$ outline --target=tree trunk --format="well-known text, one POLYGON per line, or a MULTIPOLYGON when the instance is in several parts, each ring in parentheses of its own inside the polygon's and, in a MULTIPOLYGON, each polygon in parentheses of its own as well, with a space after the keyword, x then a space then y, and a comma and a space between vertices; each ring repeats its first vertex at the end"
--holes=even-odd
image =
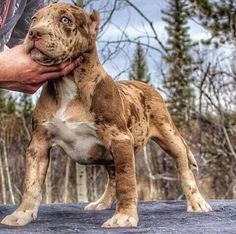
POLYGON ((7 203, 6 196, 6 191, 5 178, 3 169, 2 154, 0 154, 0 174, 1 180, 2 196, 3 201, 2 199, 2 201, 4 205, 7 203))
POLYGON ((66 165, 65 173, 64 188, 64 192, 63 201, 64 203, 68 203, 69 197, 69 184, 70 168, 71 160, 68 156, 67 158, 66 165))
POLYGON ((76 164, 76 186, 77 198, 77 202, 86 202, 88 201, 87 190, 87 184, 86 171, 86 167, 77 163, 76 164))
POLYGON ((46 189, 46 193, 45 191, 46 198, 45 196, 46 203, 52 203, 52 177, 51 179, 52 175, 52 163, 50 158, 47 174, 45 183, 46 189))
POLYGON ((93 186, 92 184, 93 191, 92 189, 93 193, 93 196, 94 200, 98 199, 97 185, 96 181, 97 177, 97 168, 94 164, 92 171, 93 171, 92 176, 93 174, 93 186))
POLYGON ((7 155, 6 146, 6 142, 4 141, 2 141, 3 152, 5 167, 7 178, 8 186, 9 188, 10 196, 12 204, 16 205, 15 204, 15 199, 12 186, 11 178, 9 168, 7 155))

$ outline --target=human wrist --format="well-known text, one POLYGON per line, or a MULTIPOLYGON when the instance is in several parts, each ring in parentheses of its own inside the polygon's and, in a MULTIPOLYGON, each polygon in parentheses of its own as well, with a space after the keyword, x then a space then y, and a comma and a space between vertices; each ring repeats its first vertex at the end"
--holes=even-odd
POLYGON ((0 83, 6 82, 11 80, 10 79, 8 72, 7 74, 7 72, 8 68, 7 70, 7 61, 4 55, 5 52, 1 52, 3 53, 0 53, 0 83))
POLYGON ((11 88, 12 85, 11 82, 4 81, 0 80, 0 88, 3 89, 7 89, 7 90, 11 88))

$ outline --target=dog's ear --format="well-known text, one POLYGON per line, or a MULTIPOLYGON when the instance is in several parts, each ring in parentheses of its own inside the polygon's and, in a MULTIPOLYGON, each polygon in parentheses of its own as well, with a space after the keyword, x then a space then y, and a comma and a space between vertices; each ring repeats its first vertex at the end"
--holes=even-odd
POLYGON ((92 14, 90 16, 91 23, 90 24, 89 31, 91 35, 91 36, 95 37, 97 36, 99 31, 100 15, 98 11, 94 10, 93 10, 92 14))

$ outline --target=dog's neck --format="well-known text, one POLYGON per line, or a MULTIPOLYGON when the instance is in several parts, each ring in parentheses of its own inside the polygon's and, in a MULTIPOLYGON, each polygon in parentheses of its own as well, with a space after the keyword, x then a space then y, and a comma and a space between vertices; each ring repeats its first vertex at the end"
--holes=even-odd
POLYGON ((94 48, 82 54, 83 61, 81 63, 78 67, 74 70, 73 75, 76 85, 77 83, 78 88, 81 88, 81 84, 94 81, 99 81, 99 78, 103 78, 107 76, 107 74, 99 60, 96 47, 94 47, 94 48))
POLYGON ((108 75, 99 60, 96 47, 94 47, 94 48, 82 54, 83 58, 83 60, 81 64, 74 70, 73 75, 73 79, 78 89, 79 95, 82 101, 86 102, 86 105, 90 106, 92 97, 97 84, 102 80, 106 78, 108 75))
MULTIPOLYGON (((71 80, 77 88, 79 97, 80 97, 81 101, 85 102, 87 106, 90 106, 92 97, 97 84, 108 76, 102 65, 99 60, 96 48, 95 46, 94 48, 82 54, 83 59, 81 63, 71 74, 66 76, 65 78, 71 80)), ((55 80, 57 81, 52 81, 52 85, 54 90, 56 100, 60 101, 59 100, 64 97, 62 97, 62 86, 63 80, 55 80)), ((67 89, 70 87, 64 87, 67 89)), ((71 92, 73 91, 72 89, 71 92)))

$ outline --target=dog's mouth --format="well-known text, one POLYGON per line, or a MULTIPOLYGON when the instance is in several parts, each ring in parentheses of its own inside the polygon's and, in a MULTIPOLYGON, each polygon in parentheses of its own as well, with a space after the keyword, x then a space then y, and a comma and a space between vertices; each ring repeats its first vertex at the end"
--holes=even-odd
POLYGON ((38 48, 36 47, 35 47, 31 49, 30 54, 33 60, 42 65, 47 66, 53 65, 55 62, 55 58, 53 58, 48 55, 44 52, 38 48))
POLYGON ((31 49, 30 53, 32 57, 38 59, 36 58, 44 59, 48 59, 51 57, 44 52, 38 48, 36 47, 35 47, 31 49))
POLYGON ((40 45, 39 47, 34 41, 30 41, 26 40, 24 44, 25 44, 26 53, 30 54, 33 60, 42 65, 47 66, 54 65, 58 59, 57 59, 43 50, 40 45))

